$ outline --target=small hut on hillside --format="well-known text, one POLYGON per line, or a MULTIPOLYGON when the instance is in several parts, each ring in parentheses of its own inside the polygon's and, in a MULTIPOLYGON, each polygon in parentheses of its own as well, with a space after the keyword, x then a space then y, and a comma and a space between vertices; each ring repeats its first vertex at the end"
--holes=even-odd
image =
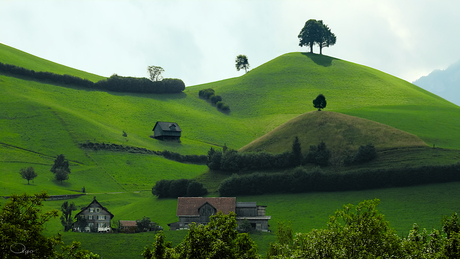
POLYGON ((181 129, 177 123, 173 122, 163 122, 157 121, 153 129, 154 134, 152 138, 163 140, 173 140, 180 141, 181 133, 181 129))

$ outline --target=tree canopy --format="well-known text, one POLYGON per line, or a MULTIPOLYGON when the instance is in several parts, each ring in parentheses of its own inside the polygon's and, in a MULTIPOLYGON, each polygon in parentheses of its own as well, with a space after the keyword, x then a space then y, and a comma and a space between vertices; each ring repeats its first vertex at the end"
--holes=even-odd
POLYGON ((4 206, 0 210, 0 258, 55 258, 59 259, 70 258, 80 259, 84 258, 93 259, 101 257, 86 250, 80 250, 80 242, 74 242, 70 245, 66 246, 62 246, 59 251, 58 245, 63 245, 60 235, 52 236, 46 236, 41 233, 45 227, 45 223, 58 216, 58 210, 53 210, 46 212, 41 212, 42 202, 50 196, 45 193, 30 195, 25 194, 21 195, 12 195, 4 206))
POLYGON ((318 109, 319 112, 320 110, 325 108, 327 104, 325 96, 323 94, 319 94, 316 98, 316 99, 313 100, 313 106, 318 109))
POLYGON ((37 175, 33 167, 29 167, 27 168, 21 168, 20 170, 20 174, 22 177, 24 179, 28 181, 28 185, 29 183, 29 181, 34 179, 37 175))
POLYGON ((161 81, 163 78, 161 74, 165 71, 164 70, 162 67, 158 66, 149 66, 148 65, 147 70, 149 74, 150 80, 154 82, 157 81, 161 81))
POLYGON ((211 216, 209 224, 204 225, 192 223, 186 236, 181 243, 172 249, 171 243, 165 241, 164 231, 160 231, 156 236, 153 244, 153 248, 146 247, 142 255, 146 258, 152 259, 163 258, 207 258, 214 259, 226 258, 233 259, 245 258, 249 259, 254 258, 259 258, 257 251, 257 246, 247 233, 238 233, 237 229, 236 214, 232 212, 228 215, 223 215, 221 211, 215 215, 211 216))
POLYGON ((313 47, 316 43, 320 49, 320 54, 322 54, 322 48, 331 46, 336 43, 336 37, 334 33, 332 33, 329 27, 322 22, 324 21, 320 20, 310 19, 305 24, 298 36, 300 41, 298 46, 306 46, 310 47, 310 53, 313 53, 313 47))
POLYGON ((236 58, 235 63, 237 64, 235 64, 237 71, 241 71, 239 70, 244 69, 246 73, 249 68, 249 64, 248 59, 246 55, 238 55, 236 58))

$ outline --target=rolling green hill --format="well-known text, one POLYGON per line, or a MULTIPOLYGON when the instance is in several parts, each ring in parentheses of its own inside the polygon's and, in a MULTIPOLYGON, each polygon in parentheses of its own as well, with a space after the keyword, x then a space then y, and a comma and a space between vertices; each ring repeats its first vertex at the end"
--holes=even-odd
POLYGON ((369 120, 333 112, 320 111, 312 111, 299 116, 283 124, 267 134, 257 139, 240 149, 240 151, 247 151, 258 152, 263 151, 275 153, 280 153, 292 150, 292 142, 295 136, 299 136, 299 140, 305 153, 309 145, 316 145, 322 141, 326 144, 328 148, 336 152, 356 151, 361 146, 371 143, 378 149, 389 149, 427 146, 424 142, 416 136, 400 130, 369 120))
MULTIPOLYGON (((0 169, 0 195, 46 190, 50 195, 76 193, 84 186, 89 195, 72 200, 78 207, 85 206, 94 194, 116 216, 115 220, 133 220, 148 216, 163 226, 176 220, 175 213, 176 201, 172 199, 158 200, 150 194, 151 187, 160 179, 177 179, 182 178, 213 179, 212 185, 226 177, 208 171, 206 166, 174 162, 159 156, 124 152, 94 151, 80 149, 79 144, 88 141, 120 144, 158 150, 167 150, 185 154, 205 154, 211 146, 219 148, 225 144, 230 148, 239 149, 294 118, 313 115, 312 101, 320 92, 326 96, 328 103, 326 110, 372 120, 415 135, 431 146, 460 149, 458 134, 460 130, 460 108, 407 82, 374 69, 330 57, 312 54, 290 53, 274 59, 240 77, 186 88, 183 94, 166 95, 118 93, 62 86, 21 79, 0 74, 0 169), (155 121, 173 121, 178 123, 183 131, 180 143, 160 141, 150 138, 155 121), (70 160, 71 172, 70 179, 61 184, 53 180, 53 174, 49 171, 57 154, 63 154, 70 160), (198 97, 198 90, 212 87, 230 107, 231 113, 225 114, 198 97), (19 176, 19 169, 32 165, 39 176, 29 184, 19 176)), ((267 214, 273 217, 271 224, 274 231, 277 221, 293 221, 294 231, 307 231, 314 227, 321 227, 340 204, 376 197, 388 200, 384 213, 389 213, 401 232, 409 230, 413 222, 423 222, 422 227, 435 227, 441 217, 456 208, 455 201, 459 196, 457 183, 441 185, 393 190, 377 190, 365 192, 238 197, 238 201, 257 201, 263 205, 268 205, 267 214), (432 209, 434 203, 440 208, 432 209)), ((0 61, 35 70, 74 75, 96 81, 101 77, 53 63, 4 45, 0 45, 0 61)), ((445 152, 441 149, 432 149, 430 154, 402 151, 386 154, 394 164, 404 166, 407 161, 414 161, 451 163, 460 160, 458 152, 445 152)), ((82 241, 84 247, 105 254, 111 245, 124 243, 133 236, 113 235, 107 247, 94 247, 88 240, 92 238, 74 233, 65 233, 63 237, 82 241)), ((267 249, 268 240, 274 240, 273 233, 254 237, 267 249)), ((62 229, 57 218, 47 228, 48 235, 62 229)), ((144 246, 153 241, 152 235, 140 235, 135 238, 144 246)), ((59 209, 61 202, 46 202, 46 209, 59 209)), ((140 250, 134 248, 128 254, 139 256, 140 250)), ((352 121, 356 128, 360 120, 343 119, 352 121)), ((402 137, 409 136, 393 129, 402 137)), ((382 139, 382 149, 387 144, 382 139)), ((380 124, 380 129, 387 127, 380 124)))
POLYGON ((200 89, 213 88, 231 108, 233 115, 243 118, 251 118, 255 127, 264 125, 264 134, 268 132, 275 127, 303 113, 314 110, 312 102, 320 92, 325 95, 328 103, 326 110, 342 113, 372 120, 403 130, 418 136, 430 146, 434 144, 442 147, 460 149, 460 139, 456 134, 460 129, 460 120, 453 120, 460 115, 460 107, 449 102, 408 82, 374 69, 331 57, 307 53, 289 53, 278 57, 250 71, 241 77, 190 87, 189 91, 197 94, 200 89))

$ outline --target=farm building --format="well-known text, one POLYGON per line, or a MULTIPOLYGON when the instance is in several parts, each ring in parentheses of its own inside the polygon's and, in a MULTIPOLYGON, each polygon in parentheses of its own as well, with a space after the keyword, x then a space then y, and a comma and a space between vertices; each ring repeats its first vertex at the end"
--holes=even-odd
POLYGON ((136 232, 137 228, 137 223, 136 221, 126 220, 119 220, 119 231, 125 233, 132 233, 136 232))
POLYGON ((163 122, 157 121, 153 129, 154 134, 153 137, 157 139, 164 140, 180 140, 181 134, 181 129, 177 123, 171 122, 163 122))
POLYGON ((107 208, 103 207, 96 199, 96 197, 94 197, 92 202, 88 206, 81 208, 81 211, 75 215, 76 220, 77 220, 74 224, 73 230, 79 232, 89 232, 93 231, 102 232, 111 232, 111 219, 115 216, 110 212, 109 212, 107 208))
POLYGON ((179 197, 178 199, 176 216, 180 217, 178 222, 168 224, 170 230, 187 229, 189 224, 193 222, 197 224, 205 224, 209 223, 209 217, 221 210, 223 214, 227 214, 232 211, 236 213, 236 219, 239 227, 245 219, 247 220, 255 230, 264 231, 269 231, 269 227, 268 220, 270 220, 271 216, 266 216, 265 213, 266 206, 259 206, 254 202, 236 202, 236 197, 219 197, 215 198, 211 197, 179 197))

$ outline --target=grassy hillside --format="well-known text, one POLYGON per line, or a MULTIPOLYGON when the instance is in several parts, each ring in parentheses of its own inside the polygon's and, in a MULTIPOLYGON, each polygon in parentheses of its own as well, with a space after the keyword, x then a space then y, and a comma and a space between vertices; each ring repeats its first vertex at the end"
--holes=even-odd
POLYGON ((305 153, 310 145, 316 145, 322 141, 326 144, 329 149, 335 152, 343 153, 349 151, 356 151, 361 145, 365 145, 371 143, 378 149, 386 149, 427 146, 424 142, 416 136, 380 123, 356 117, 333 112, 321 111, 312 111, 299 116, 283 124, 267 134, 255 140, 249 144, 241 148, 240 151, 266 151, 274 153, 279 153, 292 150, 292 142, 297 135, 305 153))
POLYGON ((456 134, 460 128, 460 120, 454 120, 460 113, 459 107, 408 82, 371 68, 327 56, 307 53, 289 53, 278 57, 252 70, 240 77, 191 87, 189 91, 197 95, 199 90, 206 88, 213 88, 231 108, 233 115, 252 119, 254 126, 265 125, 264 134, 284 122, 306 112, 314 110, 312 102, 320 92, 325 95, 328 103, 326 110, 343 113, 379 122, 408 132, 418 136, 429 145, 435 144, 447 148, 460 148, 460 139, 456 134))
MULTIPOLYGON (((182 94, 166 95, 116 93, 47 84, 0 75, 0 169, 0 195, 46 190, 50 194, 76 193, 84 186, 89 195, 72 200, 79 207, 86 205, 94 196, 115 215, 115 219, 137 219, 148 216, 162 225, 175 221, 176 200, 159 200, 151 195, 150 190, 154 183, 161 179, 195 178, 203 180, 207 186, 214 186, 227 175, 213 175, 206 166, 174 162, 154 155, 82 150, 78 144, 87 141, 113 143, 147 148, 153 150, 168 150, 184 154, 206 154, 210 147, 219 147, 225 144, 230 148, 239 149, 297 116, 313 110, 312 101, 320 92, 326 96, 328 103, 326 110, 355 116, 386 124, 418 136, 429 145, 460 149, 458 134, 460 130, 460 108, 407 82, 367 67, 325 56, 297 53, 289 53, 272 60, 240 77, 187 88, 182 94), (180 143, 160 141, 150 138, 155 121, 173 121, 178 123, 183 131, 180 143), (49 171, 57 154, 64 154, 70 161, 71 172, 70 179, 61 184, 53 180, 53 174, 49 171), (198 97, 198 90, 211 87, 230 105, 231 113, 225 114, 198 97), (32 165, 39 176, 29 184, 19 176, 19 169, 32 165), (123 137, 123 130, 129 136, 123 137)), ((273 216, 270 229, 275 230, 277 221, 293 221, 294 231, 307 231, 314 227, 322 227, 328 217, 343 204, 377 197, 382 199, 392 195, 383 211, 397 227, 398 231, 408 231, 412 222, 420 222, 422 226, 429 228, 456 208, 455 201, 460 198, 458 184, 452 184, 360 192, 257 196, 253 197, 238 197, 238 201, 254 201, 267 206, 267 214, 273 216)), ((422 163, 447 163, 460 160, 459 152, 423 148, 411 152, 385 150, 385 159, 372 162, 381 167, 392 165, 410 166, 422 163)), ((102 78, 50 62, 0 44, 0 61, 40 71, 70 74, 96 81, 102 78)), ((99 235, 89 236, 65 232, 64 238, 82 241, 84 247, 104 255, 110 247, 119 247, 124 244, 135 242, 141 247, 154 241, 152 235, 112 235, 107 247, 92 245, 91 240, 101 241, 99 235)), ((63 229, 58 219, 47 225, 47 233, 52 234, 63 229)), ((255 236, 266 250, 269 241, 274 239, 273 234, 255 236)), ((134 258, 141 252, 135 248, 127 254, 121 253, 121 258, 134 258)), ((46 202, 46 209, 58 209, 63 201, 46 202)), ((331 134, 341 131, 335 128, 331 134)), ((180 234, 173 238, 180 240, 180 234)))

